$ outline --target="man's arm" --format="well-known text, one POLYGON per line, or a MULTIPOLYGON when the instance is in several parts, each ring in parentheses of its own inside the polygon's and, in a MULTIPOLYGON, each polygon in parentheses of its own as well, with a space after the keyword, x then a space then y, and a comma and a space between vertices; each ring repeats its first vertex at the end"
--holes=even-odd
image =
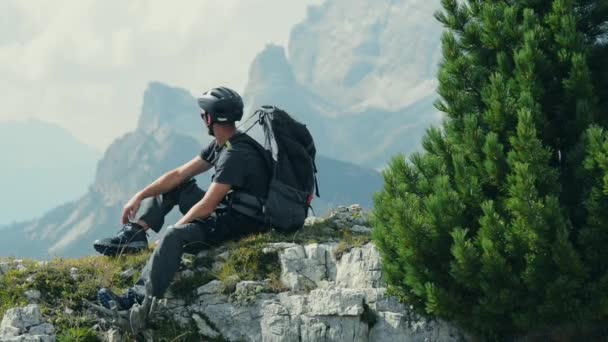
POLYGON ((210 169, 212 165, 197 156, 185 164, 164 174, 137 194, 142 199, 149 197, 156 196, 171 190, 186 180, 191 178, 210 169))
POLYGON ((204 197, 189 210, 174 226, 180 226, 189 223, 196 219, 203 219, 209 217, 215 210, 231 189, 231 185, 213 182, 210 186, 204 197))
POLYGON ((210 169, 211 165, 199 156, 198 156, 179 167, 168 172, 163 175, 142 190, 135 194, 123 208, 122 219, 123 224, 128 222, 129 218, 133 218, 139 208, 139 205, 142 200, 146 198, 156 196, 169 191, 177 186, 186 180, 191 178, 210 169))

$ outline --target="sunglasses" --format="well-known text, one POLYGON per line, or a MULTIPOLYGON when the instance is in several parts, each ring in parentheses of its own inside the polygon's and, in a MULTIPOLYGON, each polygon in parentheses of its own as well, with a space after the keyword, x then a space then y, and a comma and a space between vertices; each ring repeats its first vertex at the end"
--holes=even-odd
POLYGON ((201 118, 205 123, 209 125, 211 122, 211 118, 209 114, 204 110, 202 110, 200 114, 201 118))

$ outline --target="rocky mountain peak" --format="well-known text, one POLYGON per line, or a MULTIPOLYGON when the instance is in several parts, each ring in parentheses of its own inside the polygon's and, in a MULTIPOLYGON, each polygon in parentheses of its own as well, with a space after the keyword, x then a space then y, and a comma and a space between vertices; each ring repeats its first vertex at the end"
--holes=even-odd
POLYGON ((115 140, 108 148, 99 163, 93 189, 102 195, 106 204, 111 205, 121 202, 164 172, 187 161, 196 155, 204 142, 209 140, 202 122, 199 117, 199 110, 195 98, 185 89, 171 86, 158 82, 151 82, 144 93, 140 117, 137 129, 115 140))
POLYGON ((272 44, 268 44, 263 51, 257 54, 250 66, 249 73, 249 84, 253 86, 257 84, 263 84, 272 83, 278 86, 292 86, 295 82, 295 77, 291 67, 286 56, 285 49, 281 46, 272 44))
POLYGON ((292 29, 288 51, 289 58, 298 81, 317 93, 332 99, 349 111, 363 111, 370 108, 379 108, 385 110, 395 110, 403 108, 419 100, 433 91, 436 84, 434 80, 440 53, 439 41, 441 26, 433 17, 433 13, 440 8, 439 0, 382 0, 378 1, 358 0, 328 0, 321 5, 310 8, 306 19, 292 29))
POLYGON ((149 132, 157 129, 161 127, 167 127, 183 134, 195 137, 200 137, 203 131, 202 127, 191 124, 198 121, 198 114, 200 110, 197 105, 196 100, 187 90, 178 87, 174 87, 158 82, 150 82, 144 93, 142 105, 137 128, 138 131, 149 132))

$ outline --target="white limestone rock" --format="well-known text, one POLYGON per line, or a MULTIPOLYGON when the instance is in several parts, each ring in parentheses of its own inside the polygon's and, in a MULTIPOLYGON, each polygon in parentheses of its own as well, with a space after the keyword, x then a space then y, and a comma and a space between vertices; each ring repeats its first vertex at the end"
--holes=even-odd
POLYGON ((355 233, 362 234, 371 234, 372 230, 371 228, 359 225, 355 225, 350 228, 350 231, 355 233))
POLYGON ((216 331, 212 328, 209 325, 200 315, 195 313, 192 316, 198 328, 199 332, 199 333, 202 337, 211 338, 216 338, 220 336, 219 332, 216 331))
POLYGON ((285 249, 279 253, 279 258, 281 266, 281 280, 284 285, 294 291, 305 291, 318 287, 318 283, 322 281, 335 279, 336 270, 335 259, 333 254, 336 244, 330 243, 326 244, 313 244, 305 246, 298 245, 285 249))
POLYGON ((263 316, 261 320, 262 340, 264 342, 289 342, 293 341, 295 342, 299 341, 299 326, 293 322, 289 311, 279 303, 273 303, 266 305, 263 309, 263 316))
POLYGON ((411 341, 415 342, 438 341, 454 342, 464 340, 463 336, 455 329, 444 322, 425 319, 415 314, 407 312, 380 312, 376 313, 377 322, 369 332, 369 342, 396 341, 411 341))
POLYGON ((24 333, 31 327, 42 323, 42 318, 39 307, 38 305, 33 304, 25 307, 19 308, 15 308, 7 310, 0 325, 0 328, 9 327, 13 327, 19 329, 20 333, 24 333))
POLYGON ((359 317, 313 316, 300 316, 300 333, 302 342, 325 341, 348 342, 366 342, 368 334, 368 325, 361 321, 359 317))
POLYGON ((40 310, 38 305, 32 304, 25 307, 14 308, 7 310, 0 324, 0 341, 20 341, 32 341, 55 342, 54 328, 51 324, 43 322, 40 310))
POLYGON ((29 327, 28 333, 31 335, 53 335, 55 332, 54 326, 52 324, 48 323, 42 323, 44 324, 37 325, 30 328, 29 327))
POLYGON ((78 268, 74 267, 73 266, 70 270, 70 275, 72 279, 77 281, 79 278, 79 272, 78 268))
POLYGON ((206 315, 212 324, 216 326, 223 337, 230 341, 258 341, 262 340, 262 336, 260 320, 262 316, 261 311, 261 302, 259 301, 246 305, 234 305, 230 303, 226 303, 202 306, 202 313, 206 315))
POLYGON ((363 302, 364 304, 364 295, 359 291, 351 289, 317 289, 310 292, 307 299, 310 310, 309 314, 315 316, 327 316, 331 315, 344 316, 360 316, 364 311, 363 302))
POLYGON ((219 294, 203 294, 198 297, 198 303, 204 306, 212 305, 223 304, 227 303, 229 297, 227 295, 219 294))
POLYGON ((10 326, 0 327, 0 341, 5 341, 5 339, 12 337, 16 337, 20 335, 21 333, 21 329, 14 327, 10 326))
POLYGON ((236 292, 252 293, 259 293, 268 288, 268 284, 266 281, 242 281, 236 284, 236 292))
POLYGON ((222 282, 218 280, 214 280, 202 286, 197 289, 197 293, 199 296, 205 294, 214 294, 221 293, 223 288, 222 282))
POLYGON ((348 252, 342 255, 341 259, 337 262, 336 283, 337 287, 354 288, 375 288, 383 286, 382 278, 381 259, 376 247, 371 242, 361 247, 357 247, 353 248, 348 252))
POLYGON ((261 294, 265 292, 270 292, 270 287, 268 282, 264 281, 242 281, 238 283, 237 282, 235 291, 230 295, 229 300, 236 303, 240 304, 244 304, 250 302, 256 301, 258 298, 258 294, 261 294))
POLYGON ((31 289, 33 290, 29 290, 24 293, 29 303, 34 303, 32 304, 38 303, 38 302, 41 298, 41 293, 39 290, 31 289))
POLYGON ((308 295, 298 294, 291 294, 287 292, 278 294, 278 298, 280 303, 292 316, 297 315, 301 315, 306 313, 309 311, 308 300, 308 295))
POLYGON ((174 306, 170 309, 176 321, 189 324, 194 320, 202 334, 210 338, 220 335, 227 340, 280 342, 285 341, 456 341, 463 340, 456 330, 444 322, 428 320, 414 313, 411 307, 402 304, 392 297, 387 297, 382 277, 379 254, 373 244, 353 248, 342 256, 341 261, 336 261, 333 252, 337 244, 313 244, 305 246, 287 243, 272 245, 268 252, 277 252, 282 266, 282 277, 293 277, 294 281, 289 291, 276 294, 268 292, 269 281, 235 281, 233 293, 229 295, 223 293, 224 285, 217 279, 197 288, 197 301, 186 307, 174 306), (304 280, 315 287, 306 291, 301 291, 304 280), (367 321, 368 314, 375 317, 375 325, 367 321))
POLYGON ((363 208, 358 204, 353 204, 348 207, 349 211, 349 212, 356 213, 361 213, 363 212, 363 208))
POLYGON ((265 246, 262 250, 264 254, 272 253, 284 250, 284 249, 298 246, 297 244, 293 243, 281 242, 277 242, 279 243, 270 243, 265 246))
POLYGON ((325 223, 326 220, 322 218, 313 216, 312 216, 305 218, 304 226, 313 226, 317 224, 321 224, 325 223))
POLYGON ((377 301, 373 303, 374 305, 374 310, 381 311, 395 312, 399 312, 412 311, 414 307, 408 306, 398 301, 397 298, 385 295, 386 291, 386 288, 382 288, 377 290, 384 292, 377 297, 377 301))

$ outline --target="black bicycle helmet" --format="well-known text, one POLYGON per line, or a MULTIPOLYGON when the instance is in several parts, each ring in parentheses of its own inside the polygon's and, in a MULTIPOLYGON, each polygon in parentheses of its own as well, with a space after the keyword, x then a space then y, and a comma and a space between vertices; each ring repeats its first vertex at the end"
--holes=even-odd
POLYGON ((226 87, 218 87, 205 92, 198 100, 199 107, 206 111, 211 118, 211 123, 216 123, 233 122, 241 120, 243 113, 243 101, 239 94, 235 91, 226 87))

